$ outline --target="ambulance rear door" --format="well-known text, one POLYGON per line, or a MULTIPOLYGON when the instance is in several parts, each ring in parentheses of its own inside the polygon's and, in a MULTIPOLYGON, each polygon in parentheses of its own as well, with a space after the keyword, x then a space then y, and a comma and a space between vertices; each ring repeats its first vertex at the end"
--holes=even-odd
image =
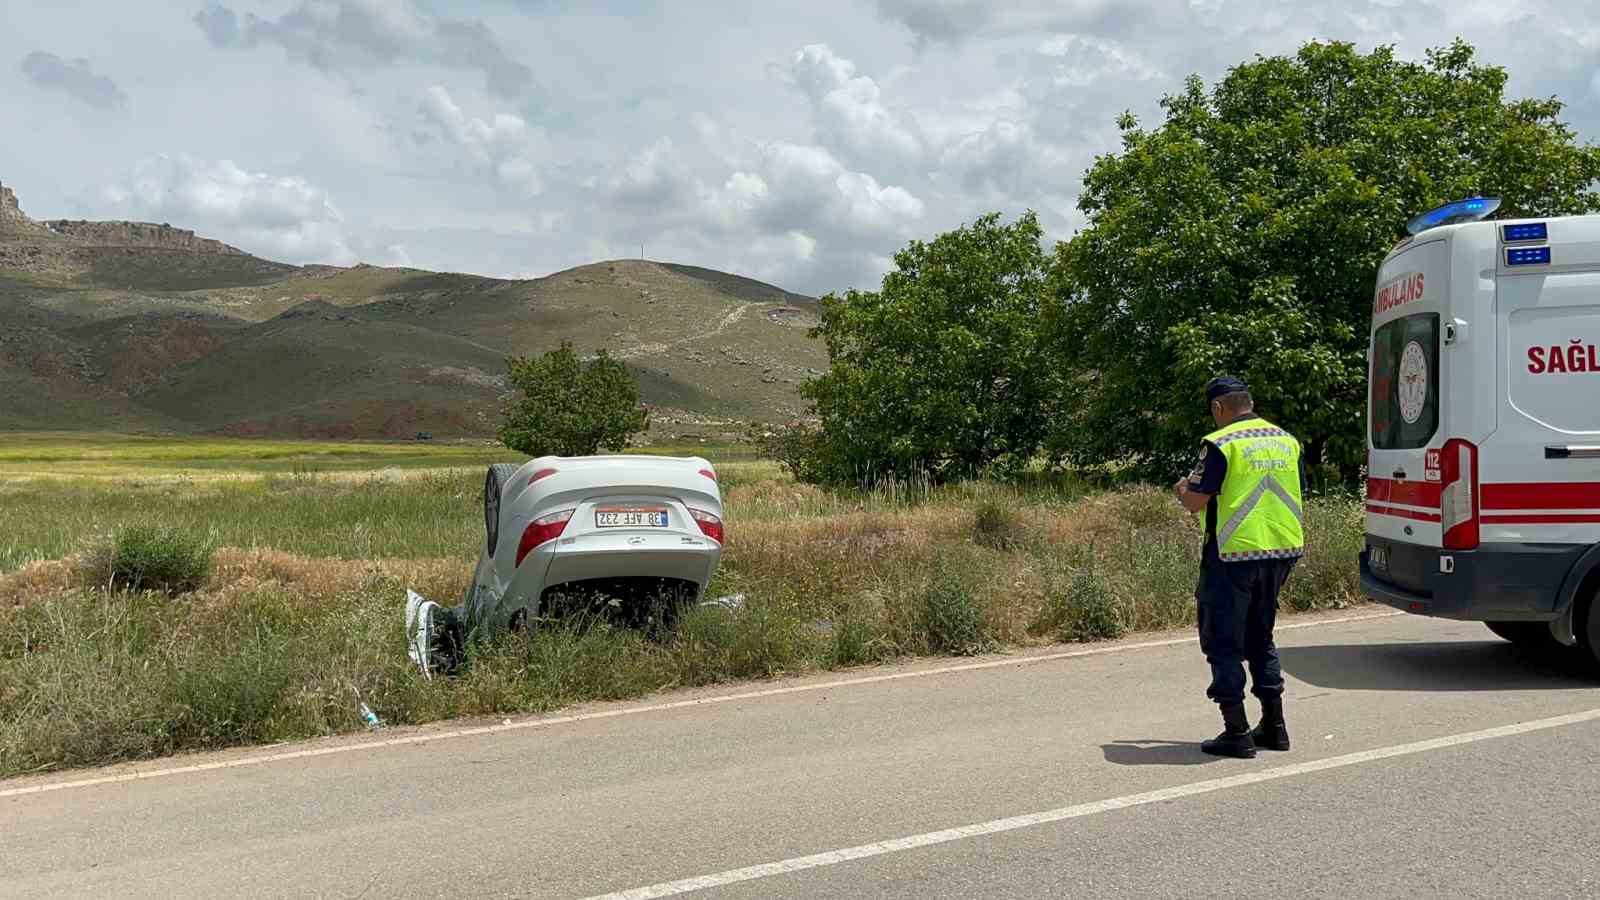
POLYGON ((1424 590, 1429 572, 1421 570, 1437 558, 1422 553, 1393 551, 1441 547, 1441 491, 1438 449, 1446 410, 1441 353, 1451 291, 1451 233, 1458 229, 1449 226, 1425 233, 1389 257, 1379 271, 1374 299, 1370 349, 1366 526, 1375 574, 1412 590, 1424 590))

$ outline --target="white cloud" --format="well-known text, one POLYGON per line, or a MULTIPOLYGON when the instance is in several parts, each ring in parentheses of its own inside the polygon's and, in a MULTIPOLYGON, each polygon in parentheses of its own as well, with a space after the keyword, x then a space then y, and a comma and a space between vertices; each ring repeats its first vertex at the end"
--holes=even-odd
POLYGON ((857 74, 854 63, 837 55, 825 44, 811 44, 794 53, 790 73, 795 83, 813 104, 819 136, 832 148, 841 149, 859 161, 876 162, 886 158, 893 162, 914 162, 920 157, 923 147, 913 119, 902 111, 893 111, 883 101, 880 88, 873 79, 857 74))
POLYGON ((769 199, 770 190, 764 178, 760 174, 742 171, 735 171, 720 188, 714 190, 702 188, 699 192, 703 206, 712 222, 723 230, 739 227, 757 209, 769 199))
POLYGON ((289 262, 329 262, 343 265, 358 261, 344 232, 343 218, 326 193, 299 177, 247 172, 231 160, 210 161, 179 155, 148 158, 137 163, 128 179, 103 189, 104 204, 125 218, 169 222, 233 244, 258 255, 289 262))
POLYGON ((669 212, 691 192, 691 181, 674 148, 673 140, 664 136, 638 152, 613 171, 606 182, 607 194, 613 201, 636 210, 669 212))
POLYGON ((740 182, 746 194, 744 204, 750 225, 768 234, 798 231, 835 236, 843 243, 864 239, 897 243, 911 234, 926 210, 923 201, 901 186, 883 185, 871 174, 849 170, 824 147, 776 141, 764 148, 757 175, 763 189, 758 197, 748 196, 754 185, 753 178, 740 182))
POLYGON ((543 188, 538 162, 544 142, 542 136, 530 128, 520 116, 503 112, 494 114, 487 119, 470 116, 459 106, 443 86, 434 85, 425 92, 419 108, 423 129, 418 137, 424 139, 437 138, 461 153, 474 169, 489 173, 500 182, 527 195, 537 195, 543 188))
POLYGON ((857 172, 843 172, 836 177, 835 186, 846 205, 853 220, 868 229, 881 230, 892 229, 921 217, 925 209, 925 203, 899 186, 881 186, 873 176, 857 172))
POLYGON ((1038 50, 1039 55, 1053 62, 1051 78, 1053 86, 1081 88, 1113 80, 1123 85, 1160 78, 1163 74, 1160 68, 1118 41, 1081 35, 1058 35, 1043 41, 1038 50))

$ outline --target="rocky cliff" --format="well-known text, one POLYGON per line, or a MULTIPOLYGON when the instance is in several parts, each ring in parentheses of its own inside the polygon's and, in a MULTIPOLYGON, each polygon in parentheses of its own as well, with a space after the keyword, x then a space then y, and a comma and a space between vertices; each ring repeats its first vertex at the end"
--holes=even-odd
POLYGON ((70 239, 80 244, 107 247, 136 247, 243 256, 243 251, 216 240, 198 237, 190 230, 175 228, 170 225, 122 221, 105 221, 63 220, 46 220, 42 224, 56 234, 70 239))
POLYGON ((174 228, 166 224, 120 221, 51 220, 35 221, 24 214, 13 189, 0 183, 0 229, 41 235, 47 231, 77 246, 164 249, 198 253, 244 256, 245 252, 219 241, 199 237, 191 230, 174 228))
POLYGON ((32 222, 21 210, 16 195, 10 187, 0 184, 0 227, 13 228, 31 226, 32 222))
POLYGON ((191 290, 206 287, 253 285, 283 277, 295 267, 258 259, 220 241, 197 236, 193 231, 164 224, 125 221, 35 220, 23 214, 13 189, 0 184, 0 267, 51 278, 82 278, 127 289, 191 290))

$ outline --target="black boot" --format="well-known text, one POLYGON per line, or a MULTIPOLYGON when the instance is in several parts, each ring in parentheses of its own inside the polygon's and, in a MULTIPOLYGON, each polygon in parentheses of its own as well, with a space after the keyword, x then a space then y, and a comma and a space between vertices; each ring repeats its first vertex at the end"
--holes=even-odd
POLYGON ((1255 746, 1259 748, 1287 752, 1290 748, 1290 740, 1284 717, 1281 695, 1260 698, 1262 709, 1262 718, 1251 734, 1255 746))
POLYGON ((1225 725, 1225 730, 1214 739, 1202 742, 1201 748, 1206 754, 1248 759, 1257 756, 1243 704, 1229 704, 1221 707, 1225 725))

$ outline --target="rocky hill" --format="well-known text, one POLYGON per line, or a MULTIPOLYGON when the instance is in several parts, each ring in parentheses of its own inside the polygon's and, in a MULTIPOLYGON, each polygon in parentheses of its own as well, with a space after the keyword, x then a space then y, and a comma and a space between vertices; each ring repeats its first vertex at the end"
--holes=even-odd
POLYGON ((41 234, 45 229, 24 214, 14 190, 0 182, 0 234, 15 236, 22 236, 30 234, 41 234))
POLYGON ((697 267, 632 260, 598 263, 532 280, 507 280, 409 269, 284 265, 166 224, 28 219, 8 186, 0 193, 0 429, 144 430, 308 437, 488 436, 506 399, 505 360, 571 341, 583 352, 605 349, 631 366, 663 435, 737 429, 738 420, 788 418, 801 411, 797 385, 825 366, 825 354, 806 333, 817 317, 816 301, 749 278, 697 267))
POLYGON ((77 220, 47 220, 40 224, 53 233, 82 244, 105 247, 157 249, 199 253, 245 256, 244 252, 219 241, 197 237, 193 231, 175 228, 169 225, 126 221, 94 222, 77 220))
POLYGON ((19 203, 14 192, 10 187, 0 184, 0 224, 6 224, 16 220, 26 220, 20 209, 19 203))

